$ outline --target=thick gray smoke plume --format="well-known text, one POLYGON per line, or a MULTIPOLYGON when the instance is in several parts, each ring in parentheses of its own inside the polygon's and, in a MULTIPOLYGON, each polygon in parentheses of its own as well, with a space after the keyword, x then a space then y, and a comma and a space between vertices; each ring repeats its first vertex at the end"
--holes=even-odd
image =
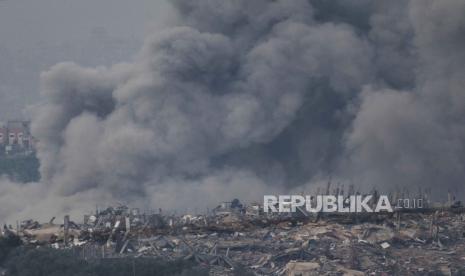
POLYGON ((72 63, 58 64, 42 75, 42 95, 45 102, 38 107, 33 122, 33 132, 40 140, 41 182, 22 185, 6 182, 0 189, 0 201, 9 207, 0 211, 0 217, 24 216, 47 210, 62 212, 94 208, 95 204, 120 202, 147 208, 205 208, 220 201, 237 197, 246 200, 260 200, 263 194, 308 189, 329 178, 365 189, 376 187, 385 191, 396 187, 457 189, 465 175, 465 95, 462 91, 465 83, 465 32, 465 1, 421 1, 223 0, 173 0, 179 24, 150 36, 135 61, 106 68, 84 68, 72 63))

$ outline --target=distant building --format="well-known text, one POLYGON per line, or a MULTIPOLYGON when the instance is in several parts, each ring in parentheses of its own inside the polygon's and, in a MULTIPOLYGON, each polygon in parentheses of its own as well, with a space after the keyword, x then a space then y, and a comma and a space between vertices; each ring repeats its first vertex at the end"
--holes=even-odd
POLYGON ((35 145, 36 141, 30 132, 30 121, 11 120, 13 121, 0 122, 0 153, 8 155, 25 154, 29 154, 35 151, 35 145))

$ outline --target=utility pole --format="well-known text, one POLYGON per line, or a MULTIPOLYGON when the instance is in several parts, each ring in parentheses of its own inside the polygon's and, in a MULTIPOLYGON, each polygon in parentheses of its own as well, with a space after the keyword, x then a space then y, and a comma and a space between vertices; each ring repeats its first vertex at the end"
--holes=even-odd
POLYGON ((64 246, 67 247, 68 245, 68 241, 69 225, 69 219, 70 221, 69 215, 66 215, 64 218, 64 246))
POLYGON ((135 260, 133 257, 133 276, 136 276, 135 262, 135 260))

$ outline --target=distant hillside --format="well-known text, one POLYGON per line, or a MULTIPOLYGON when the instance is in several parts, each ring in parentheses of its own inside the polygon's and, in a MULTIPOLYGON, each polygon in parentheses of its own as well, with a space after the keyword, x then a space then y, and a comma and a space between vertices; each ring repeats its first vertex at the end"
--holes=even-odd
POLYGON ((18 156, 12 157, 0 156, 0 175, 6 175, 12 179, 19 182, 25 182, 38 181, 40 177, 39 170, 39 161, 35 155, 30 155, 26 156, 18 156))

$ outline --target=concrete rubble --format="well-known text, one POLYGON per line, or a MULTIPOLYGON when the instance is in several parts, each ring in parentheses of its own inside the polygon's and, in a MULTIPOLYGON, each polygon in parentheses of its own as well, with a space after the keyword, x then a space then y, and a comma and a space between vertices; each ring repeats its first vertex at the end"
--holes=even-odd
POLYGON ((313 216, 293 214, 264 214, 257 205, 246 206, 236 203, 217 207, 211 215, 168 215, 161 212, 154 214, 143 214, 138 210, 123 206, 97 211, 93 214, 85 215, 83 223, 75 223, 67 216, 59 224, 55 218, 44 224, 31 220, 18 223, 17 230, 10 226, 4 226, 2 234, 19 235, 25 244, 51 247, 60 250, 72 250, 77 257, 85 259, 130 257, 139 258, 158 258, 166 260, 189 259, 209 267, 212 275, 233 275, 239 268, 253 275, 448 275, 465 275, 465 215, 461 208, 435 208, 390 213, 346 214, 318 214, 313 216))

